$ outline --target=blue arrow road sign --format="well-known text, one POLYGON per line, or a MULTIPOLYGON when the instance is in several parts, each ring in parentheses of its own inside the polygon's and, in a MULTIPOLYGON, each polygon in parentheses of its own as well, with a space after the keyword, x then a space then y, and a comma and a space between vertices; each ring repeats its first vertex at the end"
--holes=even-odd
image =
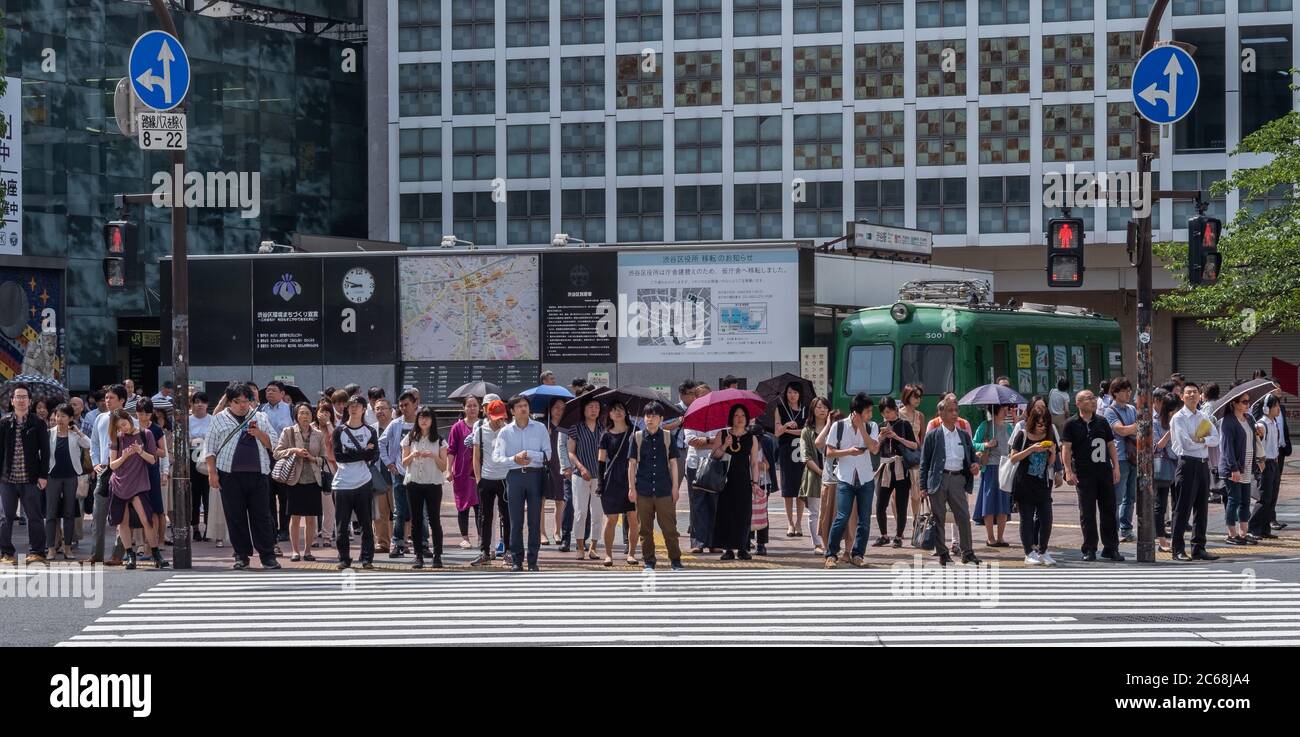
POLYGON ((177 39, 164 31, 151 30, 137 38, 131 50, 129 60, 129 78, 136 94, 143 103, 150 108, 161 111, 169 110, 180 104, 187 94, 190 81, 190 66, 187 54, 177 39))
POLYGON ((1191 111, 1198 97, 1200 81, 1198 69, 1190 54, 1173 44, 1154 48, 1143 55, 1135 67, 1132 78, 1132 91, 1136 110, 1143 118, 1157 125, 1169 124, 1179 121, 1191 111))

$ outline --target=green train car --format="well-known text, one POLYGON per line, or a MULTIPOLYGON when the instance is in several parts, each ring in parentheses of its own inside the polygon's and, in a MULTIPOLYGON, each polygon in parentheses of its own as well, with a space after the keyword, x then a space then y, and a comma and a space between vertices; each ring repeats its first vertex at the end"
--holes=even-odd
MULTIPOLYGON (((1077 308, 1027 304, 1005 306, 986 304, 975 305, 903 300, 892 305, 863 309, 841 321, 835 333, 831 398, 833 407, 846 411, 851 397, 862 390, 877 400, 887 394, 898 398, 904 385, 920 382, 926 391, 921 407, 927 418, 934 416, 938 400, 948 391, 960 395, 1005 374, 1014 388, 1026 397, 1036 394, 1046 395, 1062 375, 1070 380, 1070 397, 1082 387, 1096 387, 1102 378, 1122 373, 1121 332, 1115 319, 1077 308)), ((975 426, 983 417, 979 408, 962 408, 962 414, 975 426)))

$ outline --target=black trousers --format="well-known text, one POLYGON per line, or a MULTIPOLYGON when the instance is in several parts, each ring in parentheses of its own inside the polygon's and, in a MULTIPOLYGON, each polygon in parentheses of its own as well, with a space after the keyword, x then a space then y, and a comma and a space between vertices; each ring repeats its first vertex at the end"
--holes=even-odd
POLYGON ((288 487, 272 480, 270 484, 270 493, 268 501, 274 527, 277 534, 288 532, 288 487))
POLYGON ((360 561, 364 563, 373 561, 375 543, 372 522, 372 505, 374 492, 369 484, 355 489, 334 491, 336 531, 336 547, 340 562, 351 562, 350 539, 352 517, 355 515, 361 529, 361 548, 360 561))
POLYGON ((1184 456, 1179 459, 1175 474, 1175 485, 1178 490, 1172 535, 1171 551, 1175 554, 1185 551, 1185 537, 1189 522, 1189 518, 1195 510, 1192 540, 1193 551, 1204 549, 1206 541, 1210 480, 1208 464, 1205 459, 1184 456))
POLYGON ((1026 555, 1035 550, 1040 553, 1046 552, 1052 531, 1053 515, 1050 481, 1046 484, 1036 486, 1035 492, 1017 501, 1020 520, 1020 536, 1023 549, 1026 555))
POLYGON ((1259 479, 1260 496, 1252 512, 1249 520, 1248 531, 1257 536, 1261 536, 1272 533, 1270 525, 1276 518, 1276 509, 1280 488, 1280 476, 1281 466, 1277 460, 1266 460, 1264 470, 1259 479))
POLYGON ((209 502, 210 489, 207 475, 198 473, 196 464, 190 460, 191 498, 191 527, 198 528, 200 521, 200 508, 205 521, 210 510, 209 502))
POLYGON ((269 507, 269 477, 260 473, 251 472, 219 473, 220 492, 231 544, 237 557, 248 559, 255 549, 263 561, 274 560, 275 535, 269 507))
POLYGON ((428 553, 424 524, 426 516, 433 536, 433 555, 441 556, 443 549, 443 532, 440 513, 443 487, 439 484, 420 484, 407 482, 406 487, 411 517, 412 537, 417 556, 428 553))
POLYGON ((1167 537, 1170 529, 1167 513, 1170 508, 1170 500, 1172 495, 1175 508, 1177 503, 1177 494, 1172 481, 1155 481, 1155 524, 1157 537, 1167 537))
POLYGON ((479 499, 479 523, 480 549, 483 554, 489 556, 493 553, 492 530, 494 507, 499 516, 503 527, 501 540, 509 542, 509 513, 506 497, 505 480, 480 479, 477 488, 479 499))
POLYGON ((1104 554, 1116 551, 1118 546, 1118 526, 1115 489, 1109 476, 1103 476, 1099 474, 1079 474, 1077 490, 1083 539, 1081 550, 1084 554, 1097 553, 1099 538, 1104 554), (1099 530, 1098 516, 1100 516, 1100 535, 1099 530))
POLYGON ((906 476, 896 481, 890 486, 880 486, 877 491, 876 498, 876 514, 881 536, 888 536, 887 523, 887 513, 891 492, 894 498, 894 507, 896 522, 896 529, 895 536, 899 537, 903 535, 907 519, 906 515, 909 502, 910 479, 906 476))

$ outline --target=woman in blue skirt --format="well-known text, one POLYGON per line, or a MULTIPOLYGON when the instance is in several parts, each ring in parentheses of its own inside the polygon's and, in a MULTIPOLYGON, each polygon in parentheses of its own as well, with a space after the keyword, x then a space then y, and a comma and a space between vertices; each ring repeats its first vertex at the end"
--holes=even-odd
POLYGON ((1004 533, 1012 503, 1010 491, 999 488, 998 479, 998 466, 1007 449, 1012 428, 1009 418, 1014 407, 1010 405, 991 406, 987 409, 990 417, 977 428, 973 441, 975 451, 981 454, 982 469, 980 487, 973 513, 974 522, 985 525, 987 533, 987 546, 992 547, 1008 547, 1004 540, 1004 533))

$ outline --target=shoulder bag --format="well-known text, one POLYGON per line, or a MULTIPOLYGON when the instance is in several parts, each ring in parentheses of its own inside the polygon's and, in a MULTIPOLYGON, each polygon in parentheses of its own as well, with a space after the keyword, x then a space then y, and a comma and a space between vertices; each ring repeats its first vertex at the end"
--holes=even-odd
POLYGON ((999 458, 997 474, 997 478, 999 489, 1005 492, 1011 492, 1020 462, 1011 460, 1012 451, 1015 447, 1016 437, 1028 438, 1018 429, 1008 441, 1008 451, 999 458))
MULTIPOLYGON (((271 479, 279 484, 292 486, 298 482, 301 474, 302 466, 299 462, 299 458, 293 455, 289 455, 276 461, 271 472, 271 479)), ((294 439, 294 448, 298 449, 298 434, 297 427, 293 427, 290 434, 294 439)))
MULTIPOLYGON (((208 475, 207 465, 205 461, 205 447, 206 443, 201 443, 192 449, 191 456, 199 473, 204 475, 208 475)), ((221 453, 231 440, 241 433, 249 421, 254 415, 251 411, 242 423, 228 434, 226 438, 219 445, 214 457, 220 456, 221 453)))
POLYGON ((713 494, 721 493, 727 482, 731 457, 724 451, 720 457, 714 457, 711 453, 702 460, 697 468, 694 487, 698 491, 713 494))

